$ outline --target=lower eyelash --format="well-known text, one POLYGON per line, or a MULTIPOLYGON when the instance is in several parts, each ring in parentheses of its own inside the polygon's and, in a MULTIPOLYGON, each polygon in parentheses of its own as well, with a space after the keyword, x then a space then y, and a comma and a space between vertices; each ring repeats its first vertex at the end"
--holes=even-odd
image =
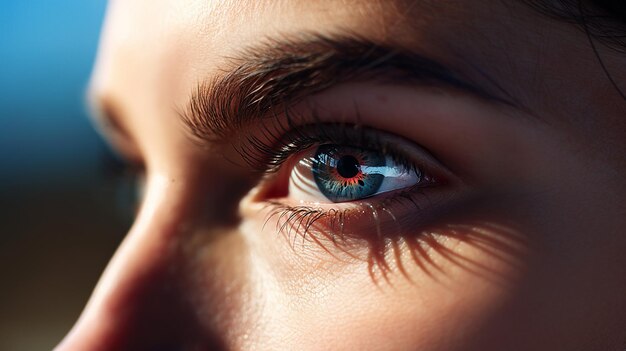
POLYGON ((392 267, 388 259, 392 258, 400 272, 408 277, 402 262, 402 243, 409 244, 411 257, 421 269, 428 273, 427 264, 436 267, 430 256, 430 248, 440 251, 444 249, 435 236, 425 232, 415 233, 415 228, 425 228, 437 211, 429 208, 434 205, 421 187, 414 187, 410 189, 401 191, 375 204, 363 203, 352 208, 333 208, 327 209, 310 206, 290 206, 277 201, 268 201, 269 213, 264 222, 263 229, 274 217, 276 221, 275 231, 286 238, 294 251, 300 239, 304 249, 306 240, 317 245, 332 256, 337 257, 329 245, 354 259, 367 262, 368 273, 374 282, 381 278, 387 280, 392 267), (364 235, 362 229, 354 228, 351 217, 365 213, 371 220, 360 223, 364 227, 375 227, 368 235, 364 235), (428 202, 421 206, 417 198, 421 194, 428 202), (397 213, 402 206, 406 206, 402 215, 397 213), (415 215, 416 211, 421 214, 418 223, 415 215), (411 230, 411 236, 407 236, 406 230, 411 230))
MULTIPOLYGON (((290 206, 278 201, 267 201, 270 211, 265 220, 264 227, 273 219, 277 219, 275 231, 287 237, 293 248, 299 236, 303 241, 308 239, 323 246, 329 243, 338 247, 349 246, 356 240, 368 242, 368 246, 378 246, 385 238, 396 237, 401 237, 406 216, 396 214, 392 207, 409 206, 408 213, 413 214, 417 211, 426 211, 425 207, 419 205, 415 198, 418 195, 423 195, 429 203, 425 206, 433 205, 420 187, 413 187, 396 193, 374 204, 370 202, 351 203, 349 208, 327 208, 300 205, 290 206), (364 215, 370 217, 366 226, 370 228, 372 223, 375 230, 367 235, 360 229, 351 224, 351 220, 357 221, 354 217, 360 218, 364 215), (320 221, 324 220, 325 224, 317 226, 320 221)), ((424 223, 428 216, 423 216, 424 223)))
POLYGON ((326 210, 308 206, 289 206, 276 202, 270 202, 270 206, 273 207, 270 213, 265 220, 265 225, 273 218, 277 219, 275 231, 283 235, 288 238, 294 248, 298 236, 302 237, 302 241, 306 239, 307 233, 315 243, 323 244, 316 235, 323 235, 327 241, 337 243, 337 236, 343 239, 343 231, 345 222, 346 210, 341 211, 336 209, 330 209, 326 210), (310 228, 317 222, 323 219, 327 219, 332 223, 337 223, 339 232, 337 234, 332 225, 330 231, 319 231, 319 233, 311 233, 310 228), (291 240, 292 234, 295 234, 291 240))

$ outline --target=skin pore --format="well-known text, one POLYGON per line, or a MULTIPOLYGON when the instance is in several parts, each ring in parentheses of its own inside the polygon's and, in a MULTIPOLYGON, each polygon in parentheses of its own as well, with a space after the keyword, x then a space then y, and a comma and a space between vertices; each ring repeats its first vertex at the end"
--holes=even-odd
MULTIPOLYGON (((145 194, 133 227, 111 261, 81 317, 57 350, 612 350, 626 348, 626 237, 622 231, 626 223, 626 160, 626 104, 608 79, 584 32, 570 24, 553 20, 518 1, 251 1, 139 0, 111 2, 90 93, 111 144, 125 157, 145 169, 145 194), (304 175, 290 188, 295 166, 325 143, 388 155, 396 170, 406 163, 420 170, 423 182, 416 187, 401 183, 390 191, 349 202, 333 203, 317 194, 304 175)), ((599 45, 598 52, 615 82, 626 82, 626 56, 599 45)))

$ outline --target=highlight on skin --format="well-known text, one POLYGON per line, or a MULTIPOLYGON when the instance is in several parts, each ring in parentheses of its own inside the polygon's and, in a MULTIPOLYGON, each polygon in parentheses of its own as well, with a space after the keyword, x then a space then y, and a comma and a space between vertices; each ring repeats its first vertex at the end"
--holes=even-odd
POLYGON ((136 223, 105 273, 83 316, 59 350, 249 349, 306 350, 621 350, 626 338, 626 265, 623 258, 624 196, 624 102, 616 88, 624 84, 626 57, 619 53, 616 17, 599 7, 604 1, 555 0, 349 1, 212 2, 179 0, 112 2, 92 87, 95 100, 116 134, 110 141, 131 161, 139 163, 148 183, 136 223))

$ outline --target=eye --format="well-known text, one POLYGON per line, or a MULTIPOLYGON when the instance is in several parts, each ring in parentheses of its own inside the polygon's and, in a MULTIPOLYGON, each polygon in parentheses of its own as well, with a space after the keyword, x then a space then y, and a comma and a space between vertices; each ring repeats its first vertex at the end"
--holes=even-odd
POLYGON ((293 121, 267 133, 268 143, 261 139, 248 139, 240 151, 250 165, 264 172, 265 176, 246 203, 252 205, 256 203, 264 215, 264 229, 268 223, 273 223, 277 231, 289 238, 294 238, 294 234, 318 243, 331 242, 338 245, 345 240, 354 239, 363 245, 368 245, 388 237, 399 237, 433 221, 454 195, 460 185, 452 173, 430 152, 413 141, 381 130, 355 125, 317 123, 305 124, 293 121))
POLYGON ((395 161, 390 155, 386 155, 380 150, 334 144, 324 144, 306 151, 295 163, 289 176, 289 196, 294 200, 316 203, 323 202, 345 202, 363 199, 383 193, 414 186, 428 181, 418 168, 395 161))

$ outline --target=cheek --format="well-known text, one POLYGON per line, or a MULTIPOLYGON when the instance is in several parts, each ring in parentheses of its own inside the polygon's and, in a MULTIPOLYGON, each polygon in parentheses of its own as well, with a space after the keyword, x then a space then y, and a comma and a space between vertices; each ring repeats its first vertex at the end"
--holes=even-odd
POLYGON ((267 223, 261 218, 250 218, 241 228, 252 248, 251 273, 254 309, 259 323, 249 338, 266 349, 416 349, 443 350, 468 344, 471 338, 509 298, 521 270, 520 257, 523 251, 516 235, 500 226, 493 224, 482 226, 471 224, 448 225, 421 235, 421 241, 398 240, 395 247, 391 242, 381 258, 368 250, 347 251, 330 248, 320 248, 319 244, 293 235, 289 238, 275 232, 271 222, 267 223))
POLYGON ((325 289, 325 293, 315 297, 311 303, 302 306, 299 312, 290 314, 283 325, 296 326, 289 333, 297 332, 293 340, 301 340, 307 349, 360 349, 405 350, 412 349, 445 350, 450 349, 443 345, 458 347, 468 344, 467 335, 473 335, 484 320, 488 319, 500 298, 497 289, 486 288, 478 284, 472 284, 470 288, 466 288, 463 294, 459 294, 456 286, 446 286, 423 282, 403 286, 399 284, 386 287, 377 286, 370 283, 355 283, 350 284, 338 284, 325 289))

